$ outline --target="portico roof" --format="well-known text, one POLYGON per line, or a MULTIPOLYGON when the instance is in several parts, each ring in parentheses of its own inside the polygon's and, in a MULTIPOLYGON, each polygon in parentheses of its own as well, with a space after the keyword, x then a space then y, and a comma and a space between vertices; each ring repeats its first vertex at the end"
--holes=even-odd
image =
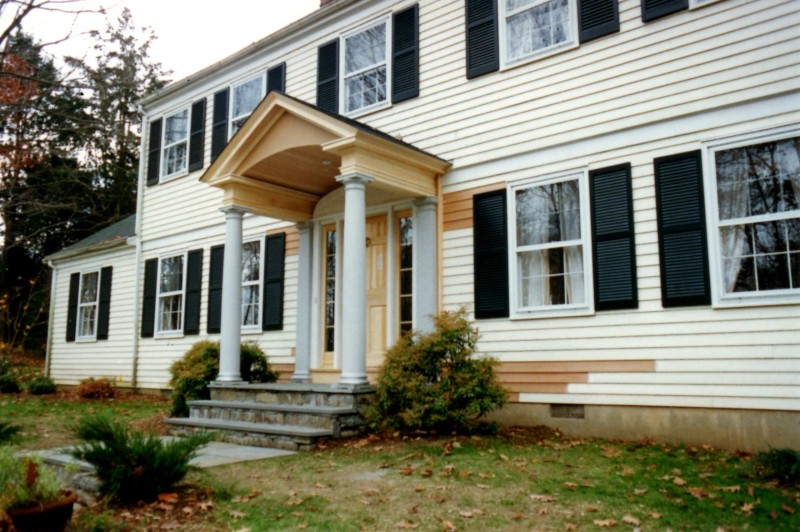
POLYGON ((348 118, 321 110, 317 107, 273 90, 259 105, 200 179, 224 190, 223 205, 242 207, 253 213, 294 222, 311 219, 317 202, 338 187, 337 177, 355 174, 367 176, 374 180, 370 186, 407 198, 438 195, 438 179, 449 169, 450 163, 380 131, 348 118))

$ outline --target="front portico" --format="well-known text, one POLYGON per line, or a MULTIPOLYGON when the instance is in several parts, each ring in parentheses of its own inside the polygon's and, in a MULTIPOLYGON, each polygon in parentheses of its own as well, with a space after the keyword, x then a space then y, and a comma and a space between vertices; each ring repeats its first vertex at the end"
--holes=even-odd
MULTIPOLYGON (((311 382, 312 368, 320 366, 322 345, 318 335, 322 323, 319 300, 321 261, 326 259, 320 221, 334 216, 341 235, 336 236, 341 247, 334 257, 337 262, 336 305, 336 369, 340 370, 338 385, 351 390, 367 386, 367 329, 373 315, 368 316, 368 278, 373 268, 385 275, 394 268, 393 253, 368 259, 369 231, 367 220, 380 205, 386 205, 385 223, 394 224, 393 206, 407 204, 413 224, 414 249, 412 274, 413 298, 413 328, 424 331, 432 330, 431 316, 438 312, 439 179, 451 166, 447 162, 358 122, 328 112, 275 91, 265 98, 200 179, 223 190, 221 210, 225 212, 226 225, 219 383, 241 383, 238 364, 241 335, 241 281, 242 219, 246 212, 296 223, 299 241, 294 382, 311 382)), ((389 281, 384 288, 390 302, 396 302, 397 286, 389 281)), ((397 318, 397 312, 388 312, 386 322, 397 318)))

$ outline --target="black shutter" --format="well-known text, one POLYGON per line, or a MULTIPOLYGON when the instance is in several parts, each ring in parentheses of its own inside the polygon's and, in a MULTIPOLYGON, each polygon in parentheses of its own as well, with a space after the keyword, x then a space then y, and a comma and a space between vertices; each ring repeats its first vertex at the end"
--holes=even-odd
POLYGON ((198 335, 200 331, 201 284, 202 280, 202 269, 203 249, 189 250, 187 257, 186 292, 184 330, 184 335, 198 335))
POLYGON ((476 195, 473 198, 473 208, 474 230, 473 236, 474 254, 474 272, 475 315, 476 319, 509 317, 508 246, 506 194, 505 189, 476 195))
POLYGON ((158 259, 148 259, 145 263, 141 328, 141 338, 152 338, 154 335, 156 300, 158 259))
POLYGON ((98 340, 107 340, 109 336, 109 325, 112 278, 113 268, 109 266, 101 269, 100 276, 99 294, 98 317, 96 336, 98 340))
POLYGON ((147 178, 146 184, 150 186, 158 184, 160 175, 161 146, 162 136, 162 119, 158 119, 150 123, 149 134, 148 155, 147 178))
POLYGON ((418 32, 418 3, 409 8, 394 14, 392 28, 392 57, 393 61, 392 68, 392 102, 396 103, 419 96, 419 55, 418 32))
POLYGON ((601 169, 590 172, 592 231, 592 240, 594 263, 595 310, 607 310, 633 308, 638 308, 636 259, 631 182, 631 168, 629 164, 601 169))
POLYGON ((467 78, 470 79, 499 70, 498 25, 496 0, 466 0, 466 45, 467 67, 467 78))
POLYGON ((77 317, 78 309, 78 304, 80 277, 80 273, 74 273, 70 275, 70 280, 68 300, 67 318, 66 341, 69 342, 74 342, 76 338, 77 317))
POLYGON ((221 325, 222 290, 223 280, 224 252, 224 245, 219 245, 211 248, 210 253, 210 266, 209 277, 208 300, 207 333, 212 334, 220 333, 221 325))
POLYGON ((683 10, 688 9, 688 0, 641 0, 642 21, 646 22, 683 10))
POLYGON ((267 93, 274 90, 281 92, 285 92, 286 63, 284 62, 267 70, 267 93))
POLYGON ((710 304, 710 291, 708 267, 701 152, 696 151, 665 157, 654 160, 661 274, 662 302, 664 307, 710 304))
POLYGON ((284 281, 285 238, 284 232, 273 235, 266 236, 265 255, 265 269, 262 326, 262 330, 267 331, 283 329, 283 303, 284 281))
POLYGON ((202 169, 204 164, 205 127, 205 121, 206 99, 204 98, 193 103, 191 110, 191 121, 189 145, 189 159, 188 170, 191 171, 202 169))
POLYGON ((317 106, 322 109, 334 113, 338 113, 339 64, 339 43, 338 39, 322 45, 318 49, 317 97, 317 106))
POLYGON ((619 31, 618 0, 579 0, 578 19, 579 17, 579 39, 581 43, 589 41, 619 31))
POLYGON ((212 130, 212 138, 211 157, 213 161, 223 150, 227 144, 228 140, 228 123, 229 101, 230 89, 225 89, 214 94, 214 104, 212 130))

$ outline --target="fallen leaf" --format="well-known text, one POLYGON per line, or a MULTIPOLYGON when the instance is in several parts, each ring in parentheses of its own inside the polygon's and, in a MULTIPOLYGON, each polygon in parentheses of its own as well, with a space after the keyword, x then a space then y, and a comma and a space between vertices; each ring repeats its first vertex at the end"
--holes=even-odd
POLYGON ((297 512, 292 512, 292 516, 297 518, 301 518, 305 516, 306 515, 302 512, 295 511, 297 512))
POLYGON ((188 516, 190 516, 194 514, 194 510, 190 507, 183 507, 182 510, 182 512, 188 516))
POLYGON ((528 496, 533 500, 539 502, 547 502, 545 503, 553 502, 557 499, 551 496, 532 494, 528 496))
POLYGON ((564 485, 564 487, 572 491, 575 491, 578 485, 572 482, 565 482, 564 485))
POLYGON ((634 495, 639 496, 644 495, 648 493, 648 489, 635 489, 634 491, 634 495))
POLYGON ((547 515, 548 513, 548 509, 546 508, 541 508, 537 511, 537 515, 547 515))
POLYGON ((576 525, 572 523, 565 523, 563 529, 566 531, 577 531, 578 529, 577 525, 576 525))
POLYGON ((622 519, 623 523, 635 526, 639 526, 641 523, 639 519, 631 515, 625 515, 622 519))
POLYGON ((724 492, 732 493, 736 493, 740 491, 741 491, 741 487, 738 485, 734 485, 736 486, 724 486, 717 488, 724 492))
POLYGON ((688 483, 685 480, 679 477, 675 477, 673 481, 674 484, 678 486, 684 486, 688 483))
POLYGON ((413 467, 408 466, 404 466, 399 468, 398 471, 401 475, 408 476, 412 474, 414 470, 413 467))
POLYGON ((297 506, 301 505, 304 501, 302 498, 298 497, 293 497, 288 500, 286 504, 288 506, 297 506))
POLYGON ((231 517, 235 519, 245 518, 247 514, 243 512, 232 510, 233 511, 229 511, 230 518, 231 517))
POLYGON ((795 513, 795 509, 785 504, 782 504, 781 507, 782 511, 783 511, 788 514, 791 515, 795 513))
POLYGON ((418 524, 407 521, 403 521, 399 522, 394 525, 394 528, 403 529, 414 529, 418 528, 418 524))
POLYGON ((747 490, 750 497, 754 497, 754 487, 752 486, 748 486, 747 490))
POLYGON ((754 507, 754 503, 746 503, 741 506, 741 511, 748 515, 750 515, 751 514, 754 507))
POLYGON ((442 528, 444 532, 455 532, 457 529, 455 525, 451 522, 447 520, 441 520, 442 528))
POLYGON ((466 510, 461 510, 460 512, 459 510, 459 515, 464 518, 470 518, 474 517, 474 515, 472 511, 466 510))
POLYGON ((480 489, 489 489, 490 487, 490 486, 483 484, 477 484, 476 487, 478 487, 480 489))
POLYGON ((433 472, 429 469, 423 469, 420 474, 424 478, 428 478, 432 476, 433 474, 433 472))
POLYGON ((593 522, 596 526, 601 527, 614 527, 618 524, 617 523, 614 519, 608 519, 604 520, 594 520, 593 522))
POLYGON ((647 514, 650 518, 655 519, 660 519, 662 516, 662 514, 655 512, 647 512, 647 514))
POLYGON ((319 489, 329 489, 330 487, 330 486, 320 482, 316 482, 314 486, 319 489))
POLYGON ((499 454, 499 457, 504 461, 508 461, 509 459, 507 455, 503 454, 499 454))
POLYGON ((173 503, 178 501, 179 497, 177 493, 163 493, 158 495, 158 501, 163 502, 169 503, 173 503))
POLYGON ((424 492, 425 490, 425 488, 423 487, 417 487, 416 486, 415 491, 419 493, 420 492, 424 492))
POLYGON ((689 487, 688 490, 691 496, 701 501, 706 498, 710 497, 709 493, 705 489, 698 487, 689 487))

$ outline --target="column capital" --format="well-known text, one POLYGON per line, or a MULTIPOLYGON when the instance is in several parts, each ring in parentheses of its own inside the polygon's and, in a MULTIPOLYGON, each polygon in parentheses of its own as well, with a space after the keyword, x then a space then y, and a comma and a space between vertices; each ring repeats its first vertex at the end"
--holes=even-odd
POLYGON ((424 208, 428 207, 431 208, 436 206, 439 202, 438 198, 434 196, 426 196, 417 199, 412 202, 415 207, 420 208, 424 208))
POLYGON ((352 173, 340 175, 336 177, 336 181, 346 186, 351 186, 357 184, 364 186, 374 181, 376 178, 360 173, 354 172, 352 173))
POLYGON ((308 221, 300 221, 302 222, 297 222, 296 221, 295 226, 299 233, 300 232, 308 231, 312 229, 314 225, 314 222, 308 221))
POLYGON ((227 215, 237 215, 241 216, 251 212, 250 210, 244 207, 233 205, 225 205, 218 210, 227 215))

